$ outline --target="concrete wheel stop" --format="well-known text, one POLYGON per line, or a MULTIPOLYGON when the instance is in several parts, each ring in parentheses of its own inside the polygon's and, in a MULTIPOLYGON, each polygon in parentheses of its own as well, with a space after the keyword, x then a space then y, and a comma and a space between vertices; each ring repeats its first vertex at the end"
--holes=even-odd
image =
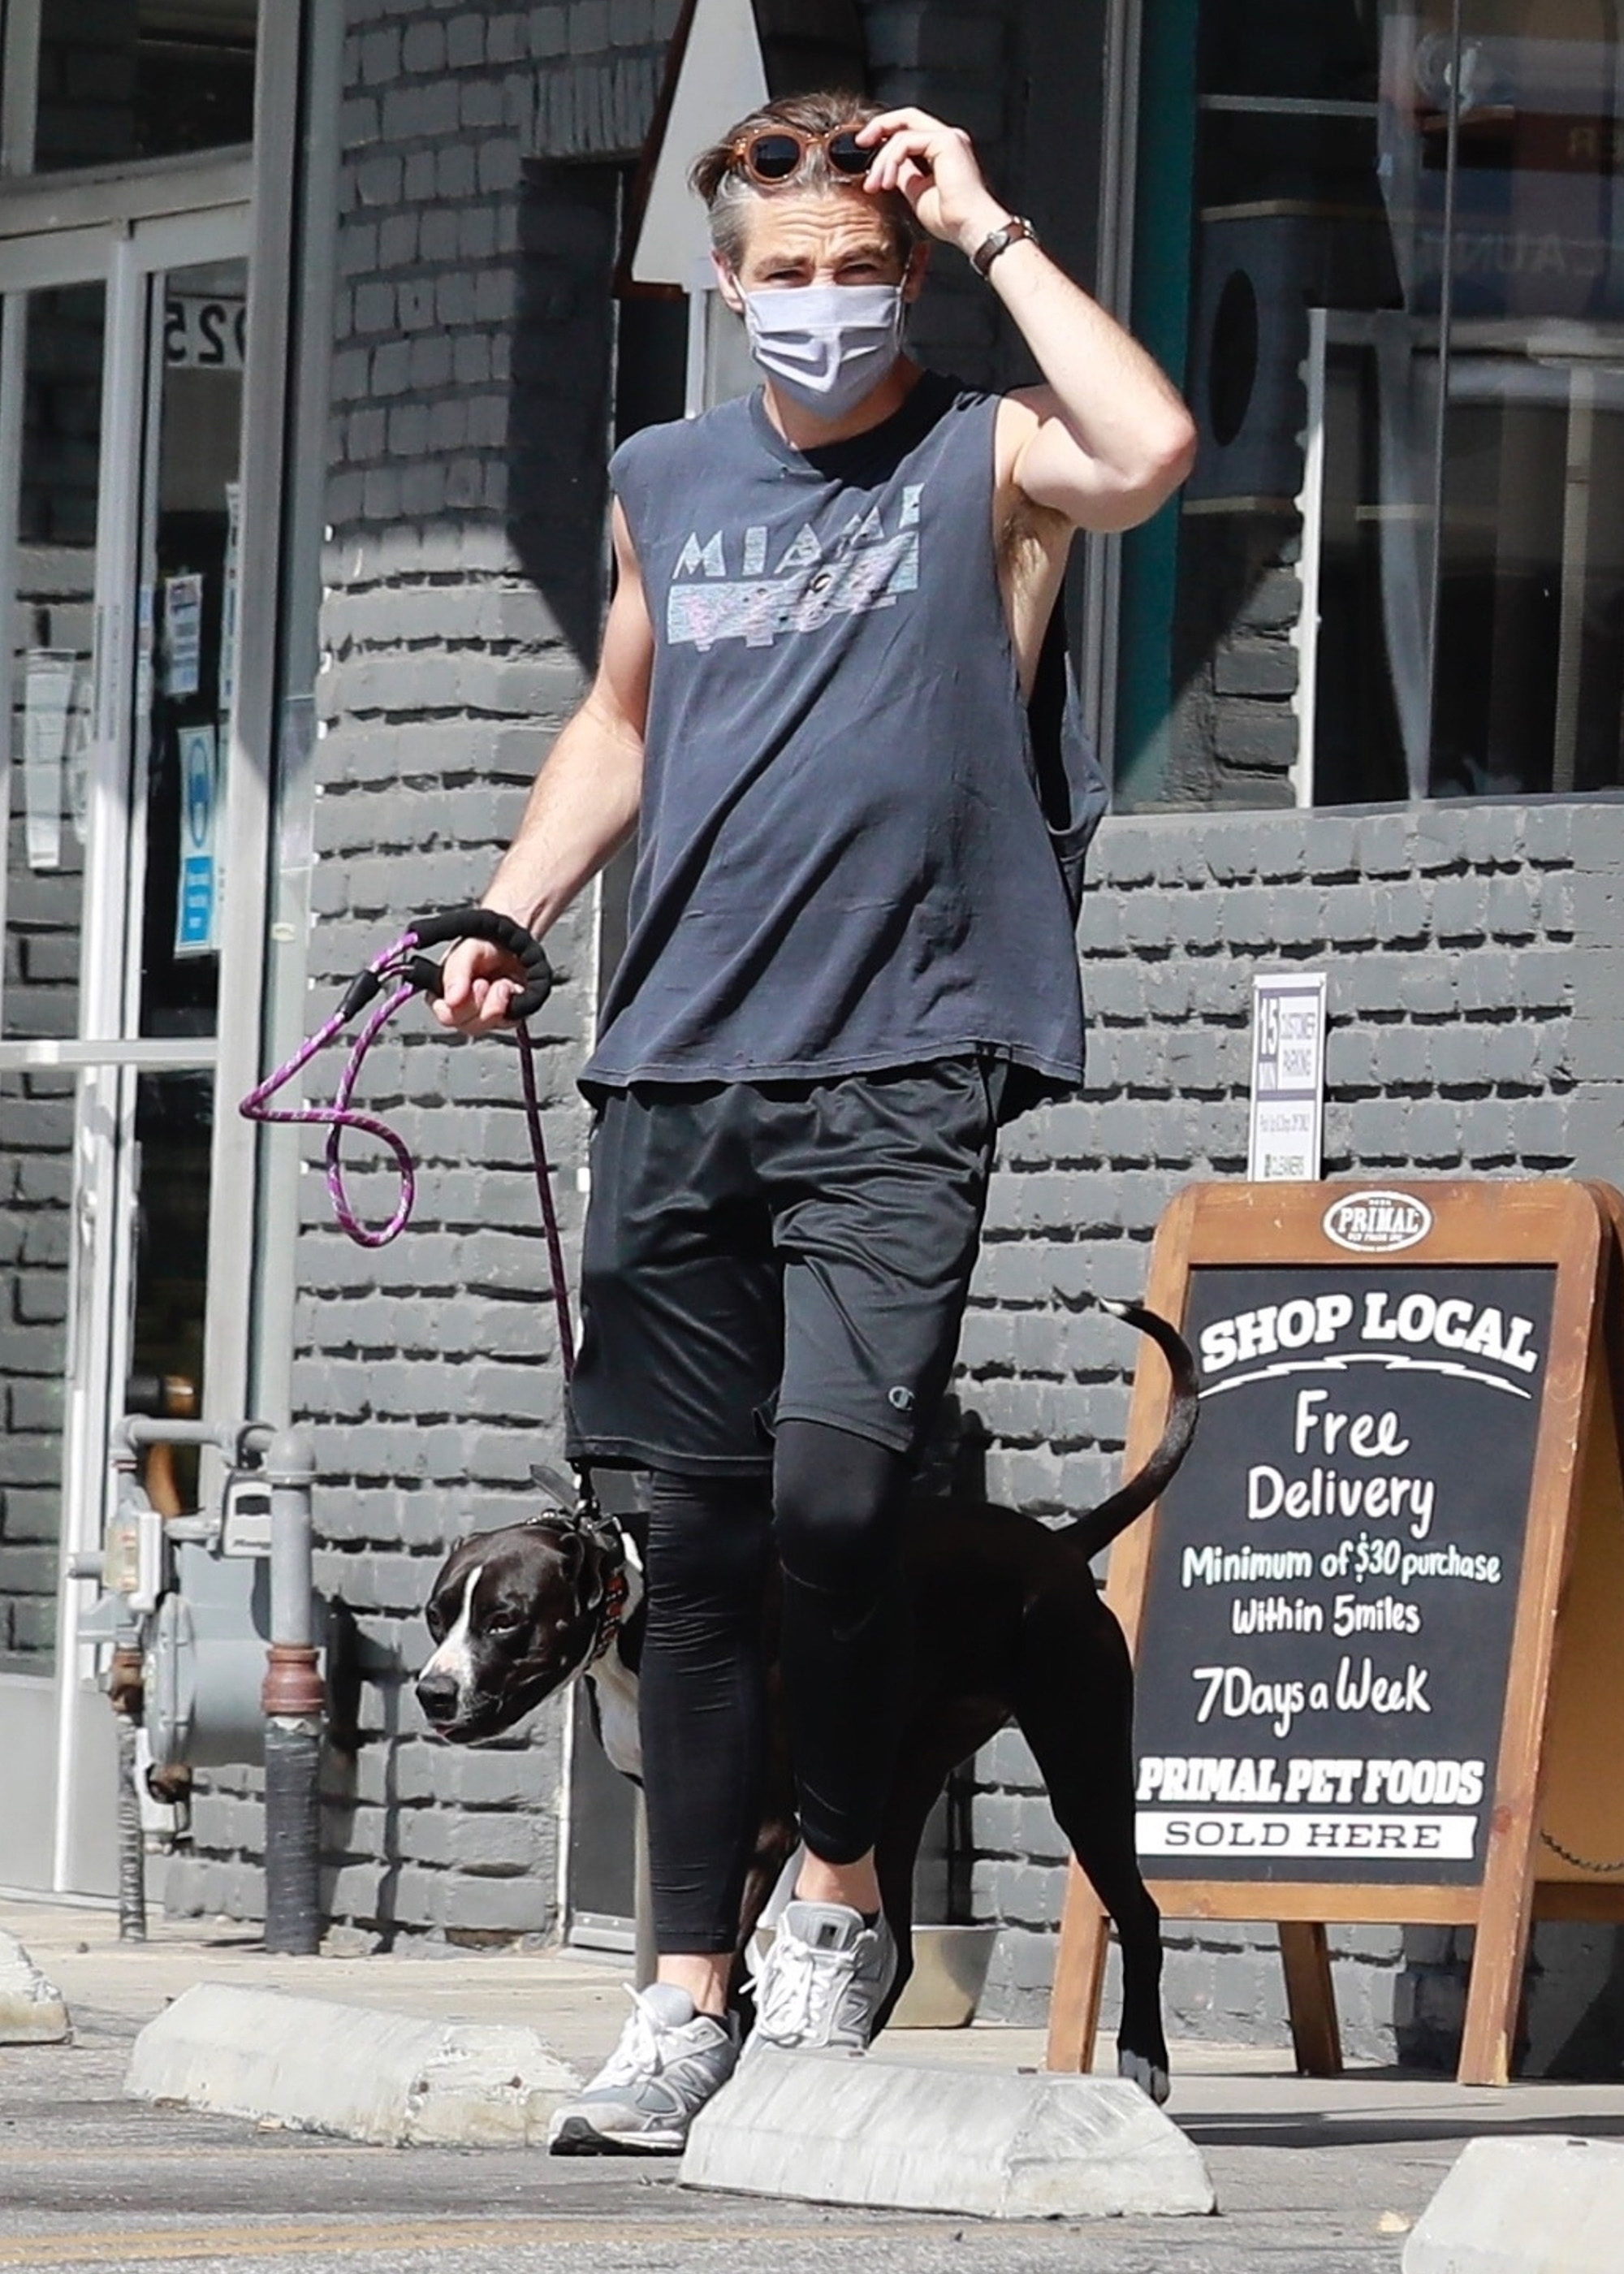
POLYGON ((745 2057, 733 2082, 696 2117, 680 2171, 683 2183, 697 2187, 861 2207, 937 2211, 996 2219, 1206 2215, 1217 2208, 1212 2182, 1198 2150, 1168 2117, 1128 2082, 1049 2073, 1007 2074, 763 2048, 745 2057))
POLYGON ((64 2042, 71 2036, 69 2016, 61 1994, 34 1964, 23 1945, 5 1931, 0 1930, 0 2044, 64 2042))
POLYGON ((533 2029, 518 2026, 444 2023, 261 1989, 203 1983, 189 1989, 139 2033, 124 2086, 130 2096, 387 2145, 540 2146, 554 2109, 579 2089, 579 2079, 533 2029))
POLYGON ((1406 2241, 1402 2274, 1616 2274, 1624 2262, 1624 2143, 1554 2136, 1528 2139, 1479 2137, 1469 2142, 1406 2241))

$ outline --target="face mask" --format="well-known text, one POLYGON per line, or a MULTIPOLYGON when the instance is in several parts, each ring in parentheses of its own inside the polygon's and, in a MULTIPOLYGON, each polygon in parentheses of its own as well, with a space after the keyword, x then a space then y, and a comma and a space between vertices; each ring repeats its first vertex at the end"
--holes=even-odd
POLYGON ((837 421, 856 408, 888 373, 900 353, 905 306, 899 285, 818 285, 763 290, 744 294, 745 318, 753 357, 791 400, 823 418, 837 421))

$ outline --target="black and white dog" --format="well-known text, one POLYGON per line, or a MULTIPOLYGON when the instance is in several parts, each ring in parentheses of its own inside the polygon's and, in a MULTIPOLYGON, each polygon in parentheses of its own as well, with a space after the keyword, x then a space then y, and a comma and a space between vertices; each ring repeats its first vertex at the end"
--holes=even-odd
MULTIPOLYGON (((901 1962, 892 2005, 911 1969, 910 1909, 914 1864, 927 1819, 951 1773, 1012 1719, 1025 1735, 1042 1774, 1056 1818, 1117 1930, 1124 1969, 1117 2068, 1160 2102, 1169 2092, 1168 2059, 1160 2010, 1160 1918, 1139 1870, 1135 1844, 1132 1668, 1119 1627, 1100 1595, 1090 1561, 1157 1499, 1178 1467, 1192 1437, 1199 1407, 1195 1364, 1181 1336, 1158 1315, 1136 1306, 1108 1306, 1157 1344, 1170 1367, 1173 1393, 1161 1442, 1141 1471, 1094 1510, 1058 1527, 979 1500, 920 1501, 910 1512, 905 1558, 915 1635, 902 1743, 876 1860, 901 1962)), ((635 1547, 615 1522, 559 1510, 457 1542, 437 1576, 425 1613, 436 1646, 416 1685, 424 1714, 440 1736, 460 1743, 500 1736, 571 1679, 586 1677, 607 1758, 628 1777, 640 1776, 636 1699, 643 1593, 635 1547)), ((793 1788, 780 1731, 739 1935, 742 1950, 795 1842, 793 1788)))

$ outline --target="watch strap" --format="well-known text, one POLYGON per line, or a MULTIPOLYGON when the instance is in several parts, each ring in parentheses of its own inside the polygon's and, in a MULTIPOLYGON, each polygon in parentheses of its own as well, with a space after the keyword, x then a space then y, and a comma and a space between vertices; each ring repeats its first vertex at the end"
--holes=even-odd
POLYGON ((1008 222, 989 234, 971 257, 973 265, 980 275, 986 277, 994 260, 1011 245, 1024 240, 1037 245, 1039 240, 1036 230, 1031 222, 1024 216, 1012 215, 1008 222))

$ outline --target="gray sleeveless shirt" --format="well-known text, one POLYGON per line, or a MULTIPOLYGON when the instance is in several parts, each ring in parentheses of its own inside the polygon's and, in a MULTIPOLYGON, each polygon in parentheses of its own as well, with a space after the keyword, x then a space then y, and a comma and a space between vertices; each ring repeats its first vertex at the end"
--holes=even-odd
POLYGON ((639 843, 626 946, 605 1006, 600 1042, 582 1078, 587 1094, 634 1083, 815 1080, 977 1051, 1027 1070, 1012 1103, 1081 1081, 1082 1017, 1074 925, 1083 855, 1104 804, 1104 784, 1083 737, 1057 621, 1027 710, 998 584, 993 531, 994 428, 999 400, 926 373, 892 418, 863 435, 815 453, 794 450, 772 428, 758 392, 687 422, 644 430, 617 450, 610 470, 642 570, 656 641, 639 843))

